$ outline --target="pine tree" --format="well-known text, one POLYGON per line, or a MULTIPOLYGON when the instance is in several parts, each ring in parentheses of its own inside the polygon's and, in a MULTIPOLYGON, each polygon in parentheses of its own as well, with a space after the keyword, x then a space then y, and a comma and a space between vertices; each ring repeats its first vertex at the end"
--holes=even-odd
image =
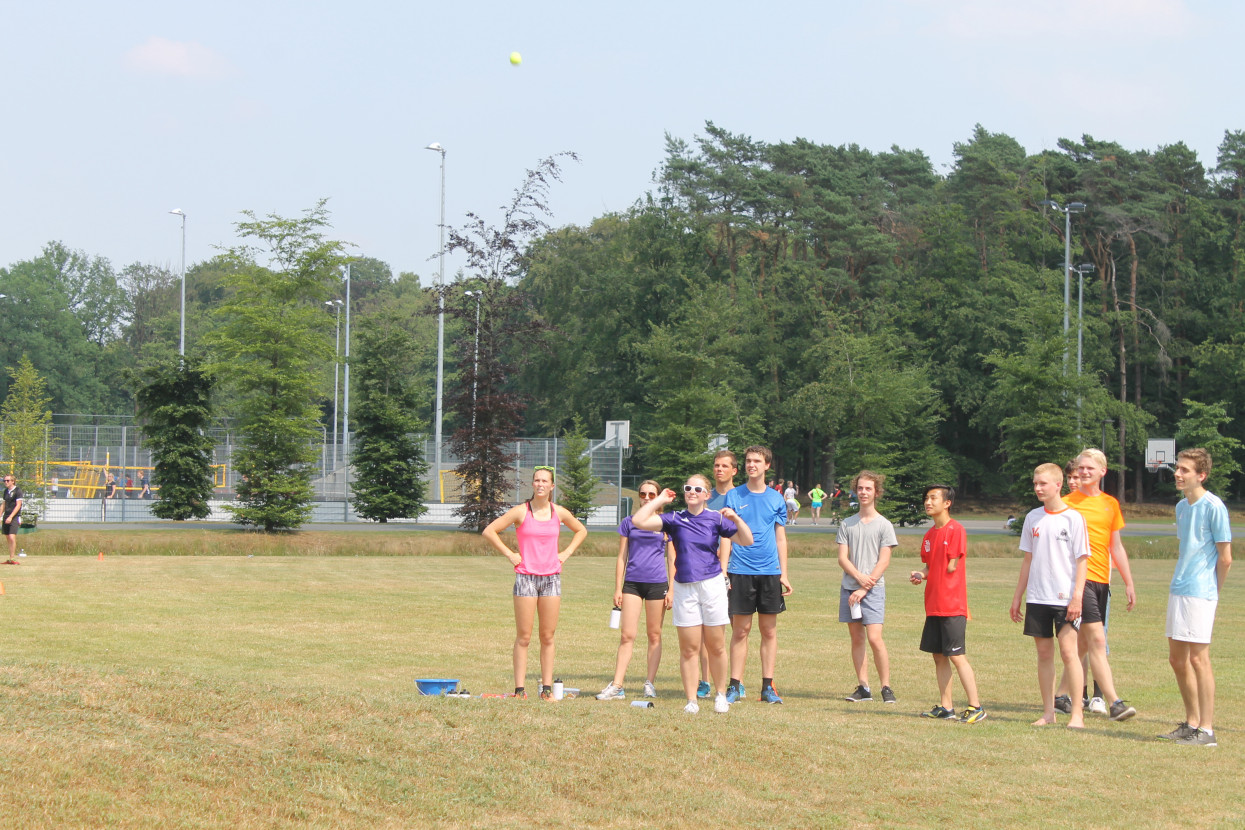
POLYGON ((557 483, 560 494, 558 502, 582 521, 586 521, 592 509, 595 494, 599 486, 599 480, 592 475, 591 464, 592 460, 588 450, 589 444, 582 419, 577 414, 573 419, 571 429, 565 434, 563 443, 564 461, 557 477, 557 483))
POLYGON ((159 484, 159 499, 152 504, 152 513, 159 518, 182 520, 207 517, 211 511, 208 502, 213 490, 211 467, 214 443, 206 431, 211 421, 211 377, 198 361, 191 358, 178 357, 155 364, 144 373, 144 384, 135 394, 140 414, 146 421, 144 428, 144 446, 154 452, 154 483, 159 484))
POLYGON ((356 356, 353 360, 360 399, 355 422, 353 505, 360 516, 382 522, 395 518, 416 518, 425 512, 427 466, 423 458, 422 443, 416 434, 423 426, 414 413, 418 404, 417 395, 409 386, 408 372, 416 357, 411 338, 396 318, 383 316, 368 320, 361 328, 356 356))

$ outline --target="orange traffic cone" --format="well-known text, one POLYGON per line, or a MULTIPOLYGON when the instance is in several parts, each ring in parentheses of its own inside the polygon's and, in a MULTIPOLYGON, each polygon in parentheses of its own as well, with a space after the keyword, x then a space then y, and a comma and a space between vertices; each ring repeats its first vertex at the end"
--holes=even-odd
POLYGON ((101 550, 98 554, 98 558, 99 562, 104 560, 104 555, 102 551, 101 550))

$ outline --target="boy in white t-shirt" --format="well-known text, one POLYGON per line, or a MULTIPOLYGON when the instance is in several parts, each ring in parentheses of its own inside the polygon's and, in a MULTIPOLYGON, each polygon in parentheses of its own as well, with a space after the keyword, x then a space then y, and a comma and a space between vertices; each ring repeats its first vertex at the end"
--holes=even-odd
POLYGON ((1197 448, 1180 451, 1174 475, 1176 485, 1185 497, 1175 508, 1179 544, 1179 555, 1170 588, 1166 633, 1169 640, 1169 661, 1175 673, 1187 719, 1169 734, 1159 736, 1185 745, 1217 746, 1213 725, 1215 683, 1209 655, 1209 648, 1218 599, 1231 564, 1231 531, 1228 512, 1220 499, 1205 489, 1204 482, 1211 469, 1211 456, 1205 449, 1197 448))
MULTIPOLYGON (((1038 661, 1038 682, 1043 704, 1043 716, 1032 725, 1043 726, 1056 724, 1054 646, 1057 639, 1065 676, 1071 689, 1081 688, 1084 674, 1079 659, 1077 626, 1079 622, 1090 551, 1087 529, 1083 517, 1064 503, 1060 495, 1063 484, 1063 470, 1056 464, 1041 464, 1034 470, 1033 485, 1035 494, 1043 506, 1033 510, 1025 518, 1019 547, 1024 557, 1010 611, 1011 619, 1016 622, 1024 621, 1024 634, 1034 637, 1038 661), (1023 615, 1021 611, 1022 596, 1026 602, 1023 615)), ((1073 695, 1068 728, 1083 728, 1083 702, 1079 695, 1073 695)))

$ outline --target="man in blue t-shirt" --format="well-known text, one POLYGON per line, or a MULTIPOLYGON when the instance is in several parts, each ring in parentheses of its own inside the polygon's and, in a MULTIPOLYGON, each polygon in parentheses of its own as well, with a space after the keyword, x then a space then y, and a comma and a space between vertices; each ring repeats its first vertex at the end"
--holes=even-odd
POLYGON ((1218 599, 1231 564, 1231 531, 1228 512, 1220 499, 1203 487, 1212 465, 1211 455, 1204 448, 1182 450, 1178 455, 1174 476, 1176 486, 1184 496, 1175 509, 1179 548, 1179 555, 1171 583, 1166 628, 1169 645, 1169 661, 1174 670, 1185 708, 1186 719, 1171 732, 1158 737, 1188 745, 1218 746, 1213 727, 1214 703, 1214 677, 1208 653, 1218 599))
POLYGON ((745 451, 744 465, 747 481, 727 494, 726 504, 744 520, 753 533, 753 544, 745 546, 732 543, 727 572, 730 583, 729 604, 732 628, 730 651, 730 683, 727 690, 727 700, 733 702, 746 696, 742 680, 747 654, 753 614, 757 615, 761 635, 760 656, 762 667, 761 701, 772 703, 783 703, 773 685, 777 648, 776 626, 778 614, 786 610, 784 597, 792 592, 787 570, 787 544, 785 530, 787 507, 782 495, 765 484, 765 476, 772 463, 772 452, 768 447, 752 446, 745 451))

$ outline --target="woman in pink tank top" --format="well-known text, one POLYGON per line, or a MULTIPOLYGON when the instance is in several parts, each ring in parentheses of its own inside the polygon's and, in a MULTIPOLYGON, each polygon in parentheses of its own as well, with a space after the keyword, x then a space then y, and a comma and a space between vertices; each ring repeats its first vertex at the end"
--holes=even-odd
POLYGON ((513 592, 516 627, 513 655, 515 694, 526 697, 525 680, 528 649, 535 620, 539 616, 541 680, 541 699, 552 700, 553 666, 555 653, 554 638, 560 606, 561 585, 560 580, 561 566, 586 538, 587 532, 582 523, 566 509, 553 503, 554 469, 538 465, 533 474, 533 497, 526 502, 513 507, 483 530, 483 537, 513 564, 516 576, 513 592), (502 540, 500 533, 511 526, 515 526, 517 553, 502 540), (565 549, 559 549, 559 532, 563 523, 575 533, 565 549))

